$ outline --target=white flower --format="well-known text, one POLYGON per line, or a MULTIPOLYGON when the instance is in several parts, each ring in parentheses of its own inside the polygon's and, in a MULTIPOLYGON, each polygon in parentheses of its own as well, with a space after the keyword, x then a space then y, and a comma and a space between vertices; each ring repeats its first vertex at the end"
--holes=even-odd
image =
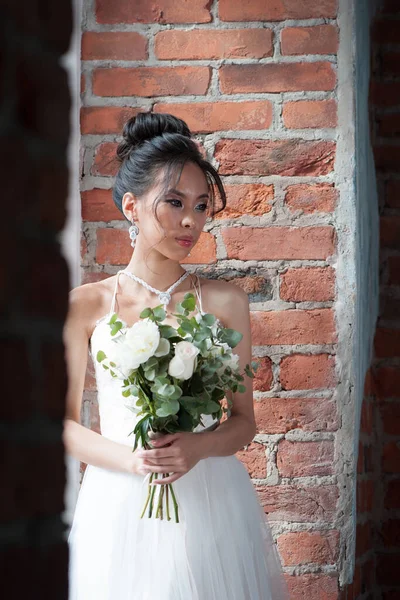
POLYGON ((169 375, 177 379, 186 380, 192 376, 196 365, 197 357, 199 353, 199 349, 190 342, 182 341, 175 345, 175 355, 170 362, 168 370, 169 375))
POLYGON ((110 345, 110 349, 107 354, 108 358, 115 363, 120 370, 127 374, 132 370, 136 369, 154 355, 159 346, 160 340, 160 334, 157 324, 148 319, 142 319, 134 324, 132 327, 128 328, 125 335, 116 339, 114 344, 110 345))
POLYGON ((164 356, 168 354, 170 350, 170 343, 167 339, 163 338, 161 338, 155 354, 156 357, 160 357, 164 356))

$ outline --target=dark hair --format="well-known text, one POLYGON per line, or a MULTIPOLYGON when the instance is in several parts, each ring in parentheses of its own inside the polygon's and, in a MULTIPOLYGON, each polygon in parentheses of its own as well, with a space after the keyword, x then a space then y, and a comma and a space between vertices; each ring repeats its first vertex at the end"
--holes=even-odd
MULTIPOLYGON (((128 191, 138 197, 143 195, 153 186, 160 168, 166 168, 164 179, 164 194, 167 190, 172 176, 181 172, 186 162, 191 162, 197 164, 206 176, 210 193, 211 209, 211 217, 226 207, 226 196, 223 184, 216 170, 208 160, 204 159, 186 123, 182 120, 170 114, 148 113, 141 112, 127 121, 123 129, 123 140, 117 147, 117 160, 121 163, 116 178, 113 190, 113 199, 117 207, 122 211, 122 199, 124 195, 128 191), (215 187, 218 190, 221 203, 221 208, 215 208, 215 187)), ((158 203, 157 198, 154 205, 155 212, 158 203)))

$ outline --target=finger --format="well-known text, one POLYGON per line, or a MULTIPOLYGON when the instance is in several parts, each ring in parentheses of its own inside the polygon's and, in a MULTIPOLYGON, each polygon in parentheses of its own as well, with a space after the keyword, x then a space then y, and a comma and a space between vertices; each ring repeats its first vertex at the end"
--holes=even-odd
POLYGON ((166 458, 149 459, 149 458, 144 459, 142 464, 146 466, 157 466, 171 465, 171 457, 166 458))
POLYGON ((139 457, 147 460, 148 459, 154 460, 160 458, 166 458, 176 456, 177 450, 169 446, 168 447, 162 448, 153 449, 145 450, 140 450, 137 455, 139 457))
POLYGON ((150 472, 157 473, 172 473, 178 469, 175 465, 168 464, 170 465, 150 465, 146 466, 146 470, 150 472))
POLYGON ((176 481, 183 476, 186 472, 186 471, 182 473, 174 473, 174 474, 164 478, 160 479, 153 480, 150 485, 161 485, 175 482, 176 481))
POLYGON ((166 445, 171 443, 176 440, 180 437, 180 436, 179 432, 175 434, 170 434, 164 435, 156 439, 152 440, 152 445, 158 448, 166 445))

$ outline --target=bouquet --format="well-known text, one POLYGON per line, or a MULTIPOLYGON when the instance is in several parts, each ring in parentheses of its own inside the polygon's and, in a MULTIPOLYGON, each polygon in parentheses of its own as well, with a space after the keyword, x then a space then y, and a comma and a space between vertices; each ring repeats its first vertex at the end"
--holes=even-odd
MULTIPOLYGON (((152 448, 151 440, 160 435, 182 431, 192 432, 199 424, 203 425, 202 415, 211 415, 215 419, 220 419, 226 411, 229 415, 233 402, 227 397, 227 406, 222 402, 227 391, 245 392, 244 377, 239 370, 239 356, 231 351, 242 340, 242 334, 232 329, 224 328, 215 316, 207 313, 191 315, 196 307, 194 294, 187 293, 182 302, 176 305, 178 328, 163 323, 167 315, 162 305, 152 308, 145 308, 140 315, 140 320, 131 327, 125 327, 116 314, 112 315, 108 323, 113 342, 107 356, 102 350, 98 351, 96 359, 112 377, 121 380, 122 395, 132 401, 127 407, 139 417, 133 430, 129 435, 134 435, 133 452, 140 444, 144 449, 152 448)), ((151 473, 146 501, 141 516, 147 512, 149 517, 171 520, 170 507, 170 496, 174 509, 175 521, 179 522, 178 505, 172 484, 161 485, 156 507, 154 498, 156 486, 151 485, 152 480, 169 474, 151 473)), ((245 367, 244 372, 252 378, 258 365, 253 362, 245 367)))

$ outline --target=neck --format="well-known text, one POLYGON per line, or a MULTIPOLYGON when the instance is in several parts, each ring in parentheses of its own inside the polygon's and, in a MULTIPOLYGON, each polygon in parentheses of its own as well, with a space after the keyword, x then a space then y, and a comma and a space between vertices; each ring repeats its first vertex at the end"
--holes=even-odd
POLYGON ((126 269, 156 289, 163 290, 167 289, 185 273, 185 269, 181 266, 179 262, 168 259, 156 251, 153 250, 145 254, 136 246, 132 256, 126 267, 126 269))

